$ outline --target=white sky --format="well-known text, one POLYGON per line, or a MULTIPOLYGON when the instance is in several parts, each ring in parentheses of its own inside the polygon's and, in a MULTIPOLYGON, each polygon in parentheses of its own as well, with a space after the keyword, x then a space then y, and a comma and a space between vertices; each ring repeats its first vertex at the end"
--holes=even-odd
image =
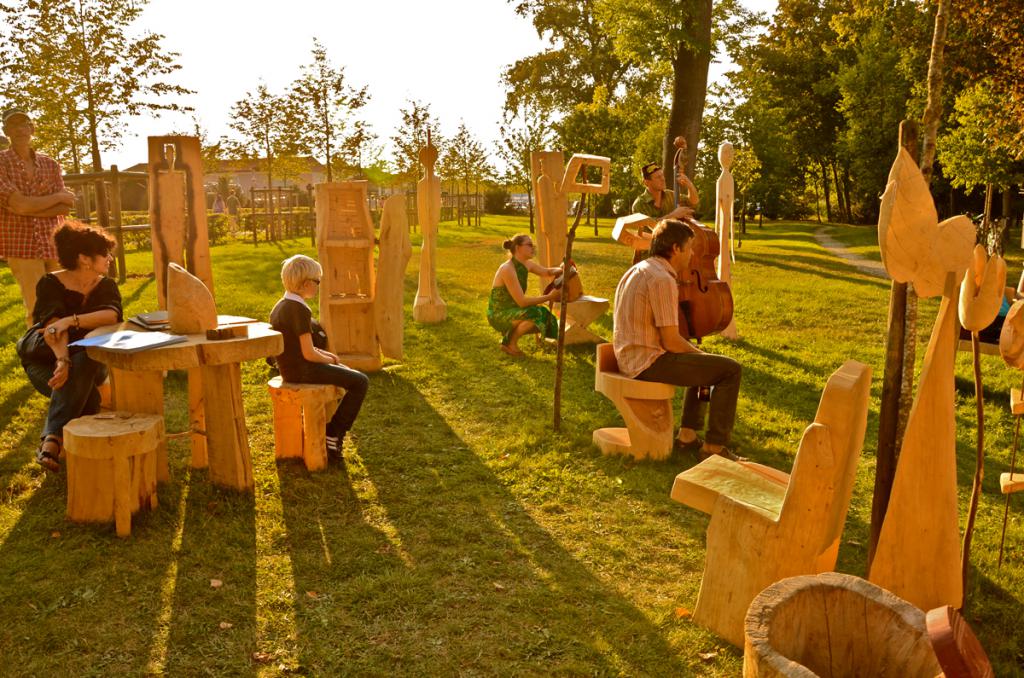
MULTIPOLYGON (((228 133, 229 107, 264 80, 271 91, 281 92, 298 76, 300 66, 309 62, 313 36, 322 41, 333 64, 345 66, 347 78, 352 85, 368 85, 371 101, 361 112, 385 147, 400 119, 399 111, 410 97, 428 103, 446 135, 454 132, 461 119, 486 145, 496 138, 505 93, 499 76, 506 66, 545 47, 528 20, 516 15, 507 0, 388 0, 380 2, 361 0, 291 0, 285 3, 256 0, 151 0, 139 22, 145 28, 164 35, 164 48, 179 53, 180 68, 171 80, 197 92, 185 99, 213 141, 228 133)), ((122 169, 146 159, 146 136, 193 129, 190 115, 166 114, 158 119, 148 116, 130 120, 120 149, 104 153, 104 165, 118 164, 122 169)), ((777 0, 742 0, 751 9, 773 12, 777 0)), ((719 78, 726 66, 713 63, 710 79, 719 78)))

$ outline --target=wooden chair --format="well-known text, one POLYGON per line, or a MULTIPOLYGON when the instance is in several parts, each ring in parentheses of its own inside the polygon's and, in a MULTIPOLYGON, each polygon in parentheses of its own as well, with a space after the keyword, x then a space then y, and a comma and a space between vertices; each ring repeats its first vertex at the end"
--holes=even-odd
POLYGON ((267 384, 273 407, 275 439, 275 459, 302 458, 308 471, 322 470, 328 466, 325 432, 328 417, 327 407, 331 407, 331 414, 345 391, 341 388, 329 385, 286 383, 279 375, 271 379, 267 384))
POLYGON ((604 428, 593 431, 593 443, 605 454, 626 454, 638 460, 648 458, 662 461, 670 456, 673 443, 673 414, 672 401, 676 387, 668 384, 631 379, 619 373, 612 343, 598 344, 595 371, 595 390, 603 394, 613 402, 626 423, 626 428, 604 428))
POLYGON ((850 575, 829 572, 824 574, 789 577, 766 587, 751 603, 744 621, 744 654, 743 675, 747 678, 812 678, 820 675, 835 678, 858 678, 864 676, 898 678, 934 678, 941 671, 926 630, 925 613, 889 592, 863 579, 850 575))
POLYGON ((986 653, 967 622, 963 618, 960 612, 950 606, 943 606, 930 610, 926 616, 927 632, 936 657, 946 678, 994 678, 994 672, 986 653))
POLYGON ((693 619, 739 647, 743 643, 743 618, 752 599, 767 586, 785 577, 830 571, 834 568, 865 432, 871 373, 869 366, 849 360, 830 377, 822 395, 814 422, 805 429, 790 475, 752 463, 736 463, 715 455, 675 477, 671 498, 710 515, 707 537, 706 565, 693 619))
POLYGON ((114 520, 118 537, 130 536, 132 515, 144 507, 155 508, 157 504, 157 448, 164 438, 164 419, 157 415, 113 412, 86 416, 71 421, 63 428, 64 446, 66 452, 68 481, 67 515, 70 520, 78 522, 104 522, 114 520))

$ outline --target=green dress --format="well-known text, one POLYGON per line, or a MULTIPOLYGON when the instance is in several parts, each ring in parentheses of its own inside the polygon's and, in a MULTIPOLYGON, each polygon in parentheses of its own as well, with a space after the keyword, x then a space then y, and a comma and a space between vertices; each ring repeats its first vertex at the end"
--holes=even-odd
MULTIPOLYGON (((487 312, 487 317, 491 326, 503 334, 502 343, 507 346, 515 324, 519 321, 527 320, 532 322, 538 327, 545 338, 556 339, 558 335, 558 320, 548 308, 539 305, 520 308, 504 284, 491 289, 487 312)), ((516 259, 512 260, 521 289, 525 293, 527 286, 528 271, 526 267, 516 259)))

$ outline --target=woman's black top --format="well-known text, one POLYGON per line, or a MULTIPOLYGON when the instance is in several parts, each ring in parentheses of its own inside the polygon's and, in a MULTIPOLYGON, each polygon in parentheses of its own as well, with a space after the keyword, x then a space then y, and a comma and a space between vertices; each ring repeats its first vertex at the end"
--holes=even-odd
MULTIPOLYGON (((117 285, 112 279, 103 277, 87 295, 67 288, 62 284, 57 276, 48 272, 38 282, 36 288, 36 301, 33 311, 33 318, 36 323, 45 323, 51 319, 80 315, 100 310, 115 310, 118 322, 122 322, 123 316, 121 295, 117 285)), ((69 331, 69 343, 83 338, 91 329, 71 327, 69 331)))

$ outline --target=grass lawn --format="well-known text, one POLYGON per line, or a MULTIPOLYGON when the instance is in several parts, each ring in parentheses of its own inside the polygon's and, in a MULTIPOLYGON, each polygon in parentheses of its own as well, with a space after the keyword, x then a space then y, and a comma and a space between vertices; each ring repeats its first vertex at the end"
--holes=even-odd
MULTIPOLYGON (((160 486, 159 509, 136 517, 131 539, 118 540, 111 526, 80 526, 65 522, 66 478, 44 475, 31 460, 47 403, 27 383, 13 350, 24 323, 18 290, 7 268, 0 269, 0 364, 0 554, 0 674, 7 675, 690 675, 735 676, 741 672, 742 654, 687 619, 700 585, 707 517, 668 499, 672 479, 691 459, 644 464, 600 455, 590 443, 592 429, 621 424, 612 403, 593 391, 593 346, 567 350, 561 433, 550 426, 555 357, 524 340, 525 360, 504 357, 484 316, 490 279, 503 257, 500 240, 528 227, 521 217, 487 217, 479 230, 442 223, 438 257, 438 284, 449 309, 446 323, 423 327, 412 322, 411 305, 417 284, 418 246, 406 273, 406 359, 372 375, 369 394, 340 467, 312 476, 299 464, 275 464, 266 364, 243 365, 243 388, 256 482, 254 497, 211 488, 206 472, 189 470, 187 442, 171 441, 171 482, 160 486)), ((839 558, 839 571, 864 575, 889 283, 858 272, 816 244, 812 223, 766 223, 762 230, 750 224, 734 269, 739 343, 710 338, 705 347, 739 359, 745 369, 735 441, 742 454, 787 471, 829 374, 848 358, 864 361, 875 369, 869 427, 839 558)), ((1024 673, 1024 641, 1018 627, 1024 612, 1024 503, 1013 502, 1004 566, 995 568, 1003 505, 997 475, 1008 469, 1012 430, 1007 391, 1021 379, 997 358, 985 357, 987 470, 973 547, 967 614, 1001 676, 1024 673)), ((211 249, 220 312, 265 318, 280 292, 279 263, 292 253, 314 254, 307 238, 275 244, 228 243, 211 249)), ((609 238, 611 223, 602 221, 599 236, 582 226, 575 255, 587 293, 611 298, 630 254, 609 238)), ((957 361, 958 453, 961 506, 966 508, 974 463, 975 414, 969 355, 957 361)), ((185 375, 172 372, 167 379, 168 430, 180 431, 187 425, 185 375)), ((127 314, 156 308, 154 279, 133 275, 122 288, 127 314)), ((870 253, 872 230, 832 227, 829 234, 870 253)), ((928 300, 921 303, 922 349, 938 304, 928 300)), ((128 271, 150 270, 150 253, 130 253, 128 271)), ((610 314, 592 328, 610 338, 610 314)))

